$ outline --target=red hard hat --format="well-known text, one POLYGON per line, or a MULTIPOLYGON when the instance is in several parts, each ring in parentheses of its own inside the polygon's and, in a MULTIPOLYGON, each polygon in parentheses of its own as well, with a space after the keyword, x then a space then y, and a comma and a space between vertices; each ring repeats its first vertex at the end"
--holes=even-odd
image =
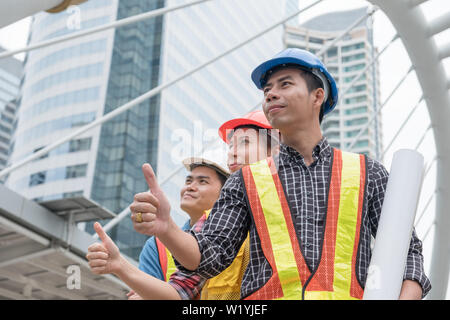
POLYGON ((263 111, 259 110, 251 112, 243 117, 230 120, 226 122, 221 125, 218 131, 221 138, 223 140, 228 144, 229 143, 227 135, 227 130, 234 130, 236 127, 244 125, 254 125, 266 129, 272 129, 272 127, 265 116, 263 111))

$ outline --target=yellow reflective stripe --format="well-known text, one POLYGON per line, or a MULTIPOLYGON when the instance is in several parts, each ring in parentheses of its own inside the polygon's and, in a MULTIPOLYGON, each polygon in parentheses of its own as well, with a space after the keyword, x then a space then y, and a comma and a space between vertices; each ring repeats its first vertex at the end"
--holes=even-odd
POLYGON ((336 237, 334 272, 334 280, 333 284, 334 290, 334 294, 338 296, 350 298, 350 294, 352 270, 352 261, 354 244, 356 233, 356 229, 358 212, 360 181, 360 155, 346 152, 342 152, 342 163, 339 211, 337 226, 336 237))
POLYGON ((333 292, 321 291, 310 291, 306 290, 305 293, 305 300, 360 300, 358 299, 353 297, 348 293, 333 292))
POLYGON ((173 258, 170 252, 167 248, 165 248, 167 257, 167 268, 166 277, 166 281, 169 281, 170 277, 177 269, 174 262, 173 258))
POLYGON ((264 160, 259 162, 255 163, 250 166, 265 218, 272 247, 275 262, 284 295, 282 299, 301 299, 302 289, 301 282, 286 223, 283 213, 282 208, 267 160, 264 160))

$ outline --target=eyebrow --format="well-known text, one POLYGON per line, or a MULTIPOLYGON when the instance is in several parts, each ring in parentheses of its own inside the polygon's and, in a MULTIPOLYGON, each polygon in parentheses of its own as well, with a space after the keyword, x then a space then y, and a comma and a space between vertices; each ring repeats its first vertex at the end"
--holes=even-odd
MULTIPOLYGON (((291 80, 295 79, 290 75, 289 75, 282 77, 276 80, 276 82, 280 83, 281 82, 287 80, 291 80)), ((264 85, 263 89, 267 87, 272 85, 272 82, 267 82, 265 86, 264 85)))
POLYGON ((205 176, 201 175, 197 176, 188 175, 186 178, 186 180, 189 179, 198 179, 196 180, 203 179, 210 179, 210 177, 209 176, 205 176))

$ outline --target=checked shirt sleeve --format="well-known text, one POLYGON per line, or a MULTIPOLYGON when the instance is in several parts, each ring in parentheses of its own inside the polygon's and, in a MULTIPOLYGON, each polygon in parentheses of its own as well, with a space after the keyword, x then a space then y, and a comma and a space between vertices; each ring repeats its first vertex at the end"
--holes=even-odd
MULTIPOLYGON (((177 269, 170 277, 168 283, 177 290, 182 300, 195 300, 200 298, 201 291, 207 280, 195 273, 189 272, 185 273, 177 269)), ((192 228, 194 231, 199 232, 203 227, 206 219, 206 215, 203 215, 195 224, 192 228)))
MULTIPOLYGON (((228 267, 232 263, 238 252, 248 233, 251 220, 244 192, 244 187, 238 171, 230 176, 222 189, 221 193, 212 210, 201 231, 190 230, 190 232, 197 240, 201 255, 201 261, 199 267, 194 272, 204 278, 208 279, 217 275, 228 267)), ((175 261, 178 269, 187 275, 190 271, 185 268, 175 261)))
MULTIPOLYGON (((383 202, 388 178, 388 172, 379 162, 371 160, 373 161, 369 161, 369 179, 373 185, 373 193, 371 199, 369 199, 369 208, 368 212, 372 228, 372 233, 374 238, 378 227, 378 223, 381 212, 383 202)), ((407 258, 406 266, 403 279, 406 280, 415 280, 422 286, 422 298, 424 298, 431 289, 431 284, 424 271, 424 265, 422 251, 422 243, 417 236, 414 228, 413 231, 407 258)))

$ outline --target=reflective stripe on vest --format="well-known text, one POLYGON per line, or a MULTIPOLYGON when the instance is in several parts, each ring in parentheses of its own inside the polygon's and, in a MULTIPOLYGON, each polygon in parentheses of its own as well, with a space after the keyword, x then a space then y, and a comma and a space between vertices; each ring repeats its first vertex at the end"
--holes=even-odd
POLYGON ((177 269, 176 267, 172 256, 168 249, 166 248, 158 238, 155 238, 158 252, 159 260, 163 275, 164 275, 164 281, 168 281, 172 273, 174 273, 177 269))
POLYGON ((242 172, 249 202, 253 216, 263 252, 272 269, 272 277, 259 289, 246 298, 249 299, 321 299, 362 299, 363 290, 356 277, 356 263, 366 180, 366 168, 364 156, 333 149, 332 167, 329 185, 327 217, 326 216, 324 237, 321 250, 321 257, 318 267, 311 273, 301 252, 286 198, 272 158, 267 159, 243 168, 242 172))

